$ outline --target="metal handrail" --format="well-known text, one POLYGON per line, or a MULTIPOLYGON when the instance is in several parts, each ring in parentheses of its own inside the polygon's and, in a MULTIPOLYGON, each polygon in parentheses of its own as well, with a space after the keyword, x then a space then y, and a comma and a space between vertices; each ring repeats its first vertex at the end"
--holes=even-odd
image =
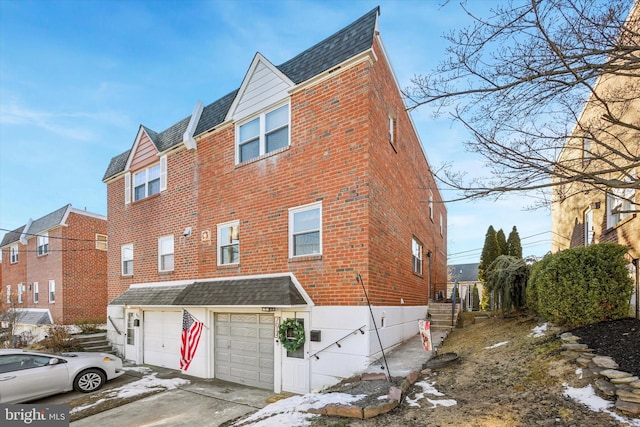
POLYGON ((122 333, 115 324, 111 317, 112 316, 108 316, 108 319, 114 328, 118 335, 122 335, 122 333))
POLYGON ((317 355, 330 347, 334 345, 337 345, 340 349, 341 347, 340 342, 348 337, 358 331, 362 334, 366 333, 362 329, 366 327, 366 323, 365 325, 355 329, 351 332, 343 337, 328 345, 322 349, 318 351, 309 357, 315 357, 317 361, 319 358, 317 355))

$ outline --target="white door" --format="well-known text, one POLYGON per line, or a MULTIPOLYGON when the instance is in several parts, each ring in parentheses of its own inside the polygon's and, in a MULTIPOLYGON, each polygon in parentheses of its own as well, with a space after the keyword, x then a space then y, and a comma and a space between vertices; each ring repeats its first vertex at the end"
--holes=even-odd
POLYGON ((303 322, 305 333, 305 345, 293 353, 288 351, 281 345, 282 354, 282 389, 289 392, 303 394, 309 392, 310 383, 309 356, 309 343, 310 335, 309 330, 310 324, 309 317, 309 313, 283 313, 283 320, 290 318, 295 318, 303 322))
POLYGON ((143 311, 143 355, 144 363, 178 370, 179 368, 182 325, 182 311, 168 311, 154 310, 154 311, 143 311))
POLYGON ((274 316, 270 314, 244 313, 215 313, 215 346, 214 355, 215 377, 224 380, 271 390, 274 388, 274 316))
POLYGON ((138 344, 139 336, 138 332, 140 328, 139 327, 140 317, 137 311, 129 311, 127 310, 125 314, 125 359, 133 361, 137 363, 141 362, 138 356, 139 345, 138 344))

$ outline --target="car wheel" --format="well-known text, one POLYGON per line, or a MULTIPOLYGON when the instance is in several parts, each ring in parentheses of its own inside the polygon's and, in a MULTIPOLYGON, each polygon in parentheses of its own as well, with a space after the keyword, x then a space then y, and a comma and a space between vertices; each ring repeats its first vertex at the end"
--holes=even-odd
POLYGON ((106 381, 106 377, 104 373, 97 369, 92 368, 83 371, 78 374, 74 380, 74 389, 79 392, 88 393, 99 389, 103 386, 106 381))

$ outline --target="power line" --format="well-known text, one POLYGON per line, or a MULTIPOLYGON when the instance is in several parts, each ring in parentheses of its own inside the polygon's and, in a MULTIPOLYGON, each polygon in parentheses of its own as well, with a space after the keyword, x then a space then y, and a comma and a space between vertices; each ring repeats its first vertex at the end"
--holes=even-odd
MULTIPOLYGON (((47 234, 37 234, 25 232, 19 232, 15 230, 11 230, 0 228, 0 231, 4 231, 8 233, 18 234, 22 235, 23 234, 30 236, 43 237, 47 237, 50 239, 67 240, 71 241, 94 242, 99 242, 97 241, 103 242, 103 240, 93 239, 84 239, 80 238, 64 237, 50 236, 47 234)), ((99 234, 106 236, 106 234, 102 233, 94 233, 99 234)))

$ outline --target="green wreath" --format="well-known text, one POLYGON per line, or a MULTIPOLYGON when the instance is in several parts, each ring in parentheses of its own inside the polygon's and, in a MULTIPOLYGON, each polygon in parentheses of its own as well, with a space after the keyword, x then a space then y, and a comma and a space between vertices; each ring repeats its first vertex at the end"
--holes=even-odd
POLYGON ((285 320, 279 325, 278 336, 281 343, 289 352, 294 352, 304 345, 305 341, 306 341, 303 323, 294 318, 290 318, 285 320))

